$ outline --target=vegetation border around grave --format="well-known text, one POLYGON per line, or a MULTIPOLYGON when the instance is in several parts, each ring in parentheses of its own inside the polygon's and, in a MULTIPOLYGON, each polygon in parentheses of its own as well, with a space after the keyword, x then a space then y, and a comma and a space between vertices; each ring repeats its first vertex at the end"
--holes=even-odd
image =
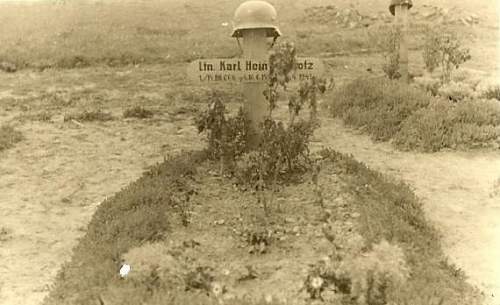
POLYGON ((426 218, 420 201, 408 185, 389 176, 371 169, 361 162, 355 160, 352 155, 347 155, 331 149, 326 149, 318 153, 326 160, 333 163, 335 168, 335 174, 341 175, 344 182, 343 193, 352 195, 350 203, 360 214, 358 221, 360 233, 370 247, 381 240, 386 240, 403 248, 407 263, 411 271, 410 277, 398 296, 397 304, 458 304, 481 304, 481 298, 478 290, 467 284, 464 272, 448 261, 443 253, 439 234, 436 229, 426 218))
POLYGON ((63 265, 57 276, 55 283, 48 297, 44 300, 44 304, 88 304, 92 302, 98 302, 98 295, 116 278, 120 263, 120 256, 131 248, 146 242, 168 238, 169 218, 178 208, 173 200, 176 195, 189 194, 194 180, 197 165, 204 161, 208 155, 203 151, 196 151, 187 153, 171 158, 160 164, 154 166, 139 179, 132 183, 116 194, 101 203, 88 225, 86 234, 80 239, 78 244, 74 249, 71 261, 63 265))
MULTIPOLYGON (((149 241, 168 240, 169 233, 176 229, 169 224, 169 218, 179 212, 171 198, 188 193, 196 182, 196 167, 207 160, 206 152, 192 152, 168 160, 153 167, 138 180, 102 203, 91 220, 86 234, 75 248, 72 260, 63 266, 51 291, 43 304, 99 304, 99 295, 111 285, 119 285, 118 271, 122 254, 149 241)), ((411 274, 409 280, 396 297, 400 304, 411 304, 423 305, 452 304, 478 304, 478 293, 466 283, 464 274, 454 266, 448 263, 442 252, 437 231, 426 221, 420 202, 408 186, 370 169, 350 156, 328 149, 318 153, 324 161, 333 165, 334 171, 330 173, 339 176, 345 186, 342 190, 351 197, 347 204, 360 213, 357 227, 369 248, 384 239, 403 248, 411 274)), ((174 297, 162 285, 146 282, 141 286, 126 286, 137 292, 129 295, 138 295, 134 302, 148 304, 152 295, 157 299, 193 301, 198 299, 186 299, 180 296, 174 297), (146 293, 146 288, 153 289, 153 293, 146 293)), ((204 304, 216 304, 216 299, 203 297, 204 304)), ((231 302, 231 304, 259 304, 244 300, 231 302)), ((220 183, 231 183, 232 179, 222 179, 220 183)), ((216 171, 217 164, 211 163, 216 171)))

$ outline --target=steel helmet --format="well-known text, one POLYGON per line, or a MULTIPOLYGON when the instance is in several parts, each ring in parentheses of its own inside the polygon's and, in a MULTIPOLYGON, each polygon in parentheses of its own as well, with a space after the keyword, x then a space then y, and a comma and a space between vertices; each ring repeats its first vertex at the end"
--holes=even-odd
POLYGON ((276 24, 277 20, 277 14, 275 8, 267 2, 263 1, 253 1, 247 1, 243 3, 236 9, 233 20, 233 28, 232 37, 242 37, 242 30, 247 29, 256 29, 261 28, 267 30, 267 37, 273 37, 275 38, 281 35, 281 34, 276 24))
POLYGON ((412 0, 391 0, 391 1, 389 8, 390 12, 394 17, 395 13, 395 6, 398 5, 407 5, 409 10, 410 9, 413 7, 412 0))

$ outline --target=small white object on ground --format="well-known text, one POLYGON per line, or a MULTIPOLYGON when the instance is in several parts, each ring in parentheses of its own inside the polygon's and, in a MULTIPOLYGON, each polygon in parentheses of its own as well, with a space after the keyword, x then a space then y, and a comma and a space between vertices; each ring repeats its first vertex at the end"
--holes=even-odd
POLYGON ((131 269, 130 265, 126 264, 123 264, 121 267, 119 272, 121 277, 123 277, 127 276, 131 269))

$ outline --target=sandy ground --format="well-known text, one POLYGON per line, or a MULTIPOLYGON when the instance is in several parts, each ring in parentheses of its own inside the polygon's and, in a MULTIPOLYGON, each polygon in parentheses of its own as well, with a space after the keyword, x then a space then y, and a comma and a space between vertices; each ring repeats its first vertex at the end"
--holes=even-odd
POLYGON ((163 160, 164 155, 199 146, 201 142, 194 128, 180 128, 176 126, 191 126, 190 121, 167 122, 164 118, 146 122, 134 120, 105 123, 87 123, 83 127, 70 123, 48 123, 30 122, 17 127, 27 138, 11 149, 0 153, 0 226, 6 229, 6 234, 0 235, 0 305, 39 304, 48 291, 49 286, 63 261, 68 260, 78 238, 84 234, 88 221, 98 205, 105 197, 113 194, 132 181, 136 180, 147 167, 163 160))
POLYGON ((362 135, 345 127, 337 120, 325 119, 322 127, 316 134, 316 147, 327 146, 344 153, 352 154, 356 159, 365 163, 370 167, 407 182, 424 203, 424 208, 428 217, 442 233, 444 253, 459 267, 464 270, 470 281, 484 292, 490 303, 496 305, 500 304, 500 222, 500 152, 445 152, 429 154, 396 151, 387 143, 373 143, 368 136, 362 135))

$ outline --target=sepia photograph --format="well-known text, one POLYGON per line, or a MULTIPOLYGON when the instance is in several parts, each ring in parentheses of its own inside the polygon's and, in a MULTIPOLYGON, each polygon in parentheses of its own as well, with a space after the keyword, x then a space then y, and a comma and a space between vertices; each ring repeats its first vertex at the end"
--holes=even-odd
POLYGON ((0 305, 500 305, 500 2, 496 0, 0 0, 0 305))

